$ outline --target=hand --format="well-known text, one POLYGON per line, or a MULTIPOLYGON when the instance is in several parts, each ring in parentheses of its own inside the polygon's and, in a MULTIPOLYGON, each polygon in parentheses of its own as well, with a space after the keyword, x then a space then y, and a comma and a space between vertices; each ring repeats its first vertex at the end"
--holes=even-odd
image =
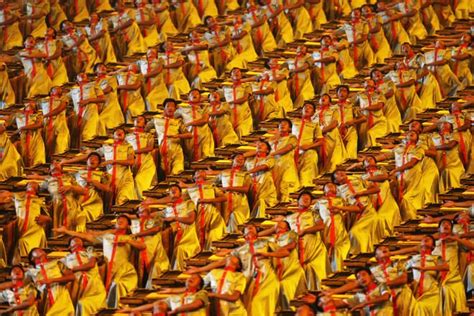
POLYGON ((166 289, 161 289, 157 292, 159 293, 164 294, 171 294, 172 292, 173 291, 169 288, 164 288, 166 289))
POLYGON ((281 222, 286 220, 286 218, 282 215, 275 215, 277 216, 273 216, 272 219, 273 221, 277 222, 281 222))
POLYGON ((50 218, 49 216, 43 215, 38 215, 35 219, 35 221, 38 225, 43 226, 44 226, 48 223, 49 223, 51 219, 50 218))
POLYGON ((328 290, 323 290, 321 293, 322 295, 327 296, 332 296, 334 294, 334 290, 332 289, 326 289, 328 290))
POLYGON ((192 266, 193 267, 189 267, 185 272, 185 274, 197 274, 203 272, 200 269, 200 268, 192 266))
POLYGON ((89 104, 89 101, 87 100, 82 100, 79 102, 79 106, 85 106, 89 104))
POLYGON ((132 309, 128 307, 126 308, 124 308, 117 311, 117 313, 132 313, 132 309))
POLYGON ((446 201, 443 205, 442 203, 442 207, 455 207, 456 205, 454 204, 457 204, 453 201, 446 201))
POLYGON ((176 221, 176 217, 174 216, 169 216, 171 217, 167 217, 163 218, 164 223, 165 222, 169 222, 176 221))
POLYGON ((353 311, 362 309, 367 305, 364 303, 360 303, 362 304, 358 304, 352 307, 350 311, 353 311))
POLYGON ((393 169, 392 171, 390 171, 389 175, 391 176, 395 176, 397 172, 399 172, 398 168, 393 169))
POLYGON ((70 192, 72 190, 72 186, 63 186, 59 188, 58 191, 60 194, 64 194, 70 192))
POLYGON ((65 226, 60 226, 62 227, 53 228, 53 230, 52 228, 53 232, 59 233, 63 233, 63 234, 67 233, 68 230, 67 229, 65 226))
POLYGON ((306 233, 304 228, 303 230, 301 230, 298 234, 299 237, 301 237, 305 235, 306 233))
POLYGON ((104 167, 110 165, 114 165, 115 163, 115 161, 113 160, 107 160, 103 162, 99 165, 102 167, 104 167))
POLYGON ((428 215, 427 214, 425 218, 423 218, 422 222, 425 223, 435 223, 435 221, 432 216, 428 215))
POLYGON ((417 270, 422 271, 426 271, 426 268, 424 267, 418 266, 414 266, 411 268, 417 270))
POLYGON ((301 300, 307 304, 312 304, 316 302, 317 298, 318 297, 313 294, 309 293, 307 293, 301 297, 300 300, 301 300))
POLYGON ((36 282, 40 285, 50 285, 52 283, 50 279, 41 279, 43 280, 39 280, 36 282))

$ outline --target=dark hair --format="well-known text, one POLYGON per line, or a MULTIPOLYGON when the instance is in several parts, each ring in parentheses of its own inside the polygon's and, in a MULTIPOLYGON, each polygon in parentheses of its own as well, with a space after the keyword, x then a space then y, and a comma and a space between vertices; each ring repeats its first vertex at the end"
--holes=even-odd
POLYGON ((94 73, 95 72, 96 72, 99 66, 104 65, 106 65, 104 63, 100 62, 96 64, 93 66, 94 73))
POLYGON ((337 92, 341 89, 346 89, 348 93, 349 91, 350 93, 350 87, 347 85, 338 85, 336 88, 336 92, 337 92))
POLYGON ((22 270, 23 273, 25 273, 24 267, 23 266, 19 264, 16 264, 14 265, 10 268, 9 273, 10 273, 16 268, 20 268, 18 269, 22 270))
POLYGON ((69 238, 68 241, 68 247, 72 246, 71 245, 72 240, 77 239, 78 239, 82 240, 83 239, 77 236, 73 236, 69 238))
POLYGON ((130 218, 126 215, 124 214, 120 214, 122 215, 117 216, 117 220, 121 218, 125 218, 127 221, 129 226, 131 226, 132 222, 130 218))
POLYGON ((325 93, 321 95, 320 98, 321 99, 325 96, 327 96, 329 99, 330 104, 332 102, 332 98, 331 97, 328 93, 325 93))
POLYGON ((286 118, 282 118, 280 121, 280 123, 283 122, 287 122, 290 128, 291 129, 293 125, 292 121, 290 119, 286 118))
POLYGON ((38 247, 34 247, 33 250, 32 248, 28 254, 28 260, 31 266, 32 265, 36 267, 36 265, 33 258, 33 252, 37 250, 41 250, 43 248, 38 247))
POLYGON ((373 275, 372 274, 371 270, 367 267, 359 267, 361 268, 357 268, 355 271, 355 275, 356 275, 360 272, 364 271, 368 273, 369 275, 373 275))
POLYGON ((268 150, 269 153, 272 149, 272 148, 269 142, 263 139, 262 139, 260 140, 259 141, 259 142, 264 143, 266 146, 268 150))
POLYGON ((438 228, 440 228, 443 222, 449 222, 451 225, 451 231, 453 227, 453 222, 450 220, 446 218, 442 219, 441 219, 438 224, 438 228))
POLYGON ((169 186, 169 190, 170 189, 174 187, 178 188, 178 189, 181 194, 182 190, 182 189, 178 184, 174 183, 176 184, 172 184, 169 186))
POLYGON ((314 112, 316 109, 316 105, 312 102, 304 102, 303 106, 304 108, 307 104, 308 105, 312 106, 314 112))
POLYGON ((165 107, 166 107, 167 104, 171 102, 175 104, 176 107, 177 105, 177 103, 175 99, 171 98, 166 98, 163 102, 162 104, 164 108, 165 107))
POLYGON ((101 155, 96 152, 92 152, 88 154, 87 159, 88 159, 92 156, 96 156, 99 160, 99 164, 101 163, 102 159, 101 155))
POLYGON ((432 246, 433 244, 432 248, 436 247, 435 246, 436 241, 434 237, 432 236, 434 235, 426 235, 426 237, 431 239, 432 241, 432 246))
POLYGON ((114 130, 114 133, 119 130, 121 130, 125 133, 126 133, 125 128, 121 126, 118 127, 117 126, 114 130))
POLYGON ((198 275, 199 281, 200 281, 198 287, 199 285, 199 290, 200 290, 202 289, 204 285, 204 281, 201 275, 200 274, 196 274, 197 277, 198 275))
POLYGON ((369 76, 372 80, 372 78, 373 74, 377 71, 381 71, 379 69, 375 68, 371 70, 369 76))
POLYGON ((330 178, 332 183, 337 183, 336 180, 336 175, 337 171, 336 169, 333 173, 332 171, 330 178))
POLYGON ((203 19, 204 24, 207 26, 208 26, 208 20, 213 17, 209 15, 206 15, 203 19))
POLYGON ((303 192, 299 193, 297 200, 301 199, 299 198, 302 197, 304 195, 309 195, 312 200, 313 197, 310 191, 301 191, 303 192))

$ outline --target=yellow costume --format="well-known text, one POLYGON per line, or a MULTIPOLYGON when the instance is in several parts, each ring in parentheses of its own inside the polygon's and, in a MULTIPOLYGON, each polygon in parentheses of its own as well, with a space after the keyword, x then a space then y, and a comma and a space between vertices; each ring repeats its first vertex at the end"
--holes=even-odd
MULTIPOLYGON (((422 167, 423 183, 430 184, 425 187, 424 200, 423 198, 425 204, 432 203, 438 203, 437 195, 439 191, 439 171, 434 158, 424 155, 422 162, 422 167)), ((430 134, 419 134, 419 140, 418 145, 425 151, 433 147, 432 139, 430 134)))
POLYGON ((210 54, 207 58, 211 63, 217 74, 217 76, 221 76, 226 70, 231 70, 238 65, 233 62, 235 52, 231 42, 225 45, 223 43, 226 39, 230 37, 230 30, 226 28, 217 28, 217 29, 213 27, 207 32, 203 36, 204 40, 211 46, 215 46, 210 52, 210 54))
POLYGON ((47 178, 42 185, 42 188, 48 191, 52 198, 52 204, 53 212, 52 216, 53 220, 53 227, 55 228, 63 226, 71 230, 82 232, 85 231, 86 220, 86 216, 81 207, 78 197, 71 191, 64 193, 60 193, 58 189, 72 185, 74 180, 70 175, 55 174, 47 178))
MULTIPOLYGON (((314 88, 311 81, 310 75, 310 71, 308 68, 307 70, 293 73, 292 82, 290 86, 290 90, 293 101, 294 108, 297 108, 303 105, 304 101, 312 99, 315 95, 314 88)), ((302 56, 298 55, 293 59, 287 61, 288 66, 291 71, 301 69, 306 64, 310 64, 309 56, 302 56)))
POLYGON ((96 237, 97 240, 103 244, 103 253, 108 262, 108 267, 105 285, 107 293, 107 299, 106 297, 107 306, 111 308, 117 308, 121 298, 127 295, 137 287, 138 277, 134 266, 131 262, 132 249, 130 244, 124 242, 133 238, 129 235, 116 233, 108 233, 96 237))
MULTIPOLYGON (((449 63, 445 63, 447 64, 430 66, 427 68, 433 73, 436 78, 438 82, 443 96, 453 96, 458 90, 462 90, 464 86, 459 80, 450 68, 449 63)), ((436 50, 425 53, 425 63, 430 64, 434 62, 449 61, 450 57, 450 52, 446 50, 435 48, 436 50)))
POLYGON ((393 81, 389 80, 382 80, 382 82, 376 83, 377 87, 377 92, 385 96, 389 93, 393 93, 392 97, 387 98, 386 96, 386 101, 384 105, 383 111, 385 116, 387 120, 387 133, 394 133, 399 132, 402 121, 401 115, 398 107, 395 95, 396 88, 395 87, 393 81))
POLYGON ((79 170, 75 175, 75 183, 84 188, 87 189, 87 194, 82 196, 82 198, 80 202, 82 210, 84 213, 87 222, 91 222, 96 220, 103 215, 104 204, 103 200, 101 196, 101 192, 97 190, 94 186, 88 183, 88 181, 97 181, 100 183, 108 183, 108 177, 103 171, 86 169, 88 170, 79 170))
POLYGON ((171 68, 165 68, 170 65, 178 62, 182 62, 182 57, 177 53, 169 51, 163 54, 160 54, 160 57, 163 61, 163 65, 165 66, 164 73, 165 78, 165 82, 168 88, 168 96, 175 99, 180 99, 182 94, 186 94, 191 89, 189 83, 186 78, 181 67, 171 68))
POLYGON ((169 136, 174 136, 187 131, 181 119, 169 118, 156 116, 153 120, 157 135, 158 145, 160 149, 160 155, 161 161, 160 166, 166 175, 175 175, 181 173, 184 169, 184 155, 180 140, 175 138, 170 138, 169 136))
POLYGON ((44 228, 36 223, 35 218, 41 214, 41 210, 46 207, 44 199, 31 194, 15 194, 14 197, 15 210, 18 218, 18 231, 19 233, 18 248, 15 252, 16 256, 26 257, 32 249, 38 247, 45 248, 47 244, 46 234, 44 228))
MULTIPOLYGON (((185 268, 185 263, 186 259, 193 257, 200 251, 200 245, 196 230, 195 223, 188 225, 174 220, 171 225, 174 233, 174 247, 173 256, 171 260, 171 265, 173 270, 178 270, 183 271, 185 268)), ((181 199, 176 201, 170 206, 166 207, 163 213, 163 217, 184 217, 189 216, 189 213, 196 212, 194 203, 190 200, 184 201, 181 199)))
POLYGON ((50 10, 50 2, 45 0, 27 0, 26 3, 26 16, 35 16, 39 15, 40 16, 33 19, 28 19, 27 30, 28 28, 28 34, 36 38, 40 36, 40 38, 44 36, 47 30, 46 19, 47 14, 49 14, 50 10))
POLYGON ((366 108, 374 105, 381 102, 385 104, 386 101, 383 95, 376 93, 370 94, 364 93, 358 94, 358 101, 363 115, 366 116, 367 120, 366 122, 362 124, 360 133, 362 140, 362 148, 373 146, 375 146, 377 143, 376 139, 384 136, 387 134, 387 120, 384 114, 382 109, 374 111, 365 110, 366 108))
POLYGON ((117 92, 117 88, 118 84, 116 78, 112 76, 102 75, 97 76, 96 84, 102 89, 102 91, 110 89, 110 91, 105 93, 105 101, 99 114, 98 134, 102 136, 106 136, 106 129, 113 129, 121 125, 125 122, 124 116, 120 105, 117 92))
POLYGON ((196 292, 190 292, 186 291, 181 295, 174 295, 169 297, 165 299, 165 301, 172 311, 173 310, 185 304, 190 304, 198 300, 202 301, 204 306, 191 312, 182 313, 178 313, 185 316, 207 316, 206 308, 209 304, 208 295, 205 290, 201 290, 196 292))
POLYGON ((337 51, 331 47, 329 48, 322 48, 318 51, 313 52, 312 58, 316 60, 332 57, 335 58, 335 62, 316 62, 315 64, 316 80, 314 80, 313 85, 315 88, 317 94, 321 94, 328 93, 337 86, 341 84, 341 81, 338 74, 336 67, 339 57, 337 51))
MULTIPOLYGON (((66 111, 64 110, 58 114, 50 117, 44 117, 44 126, 46 141, 46 146, 48 150, 48 154, 61 154, 69 150, 70 146, 70 132, 67 124, 66 111)), ((51 96, 40 100, 43 115, 46 115, 58 108, 62 102, 66 101, 64 97, 59 98, 51 96)))
POLYGON ((281 202, 288 202, 290 198, 290 194, 297 191, 300 187, 298 172, 294 159, 294 151, 297 146, 297 137, 291 134, 287 136, 280 136, 273 142, 272 146, 275 152, 276 151, 290 144, 293 149, 285 154, 275 156, 275 165, 272 171, 273 177, 278 194, 278 200, 281 202))
MULTIPOLYGON (((156 180, 156 166, 151 151, 146 153, 136 153, 134 171, 135 186, 137 191, 137 197, 142 200, 143 197, 143 191, 150 189, 152 185, 156 180)), ((152 134, 135 130, 133 133, 127 134, 125 139, 132 147, 135 152, 144 148, 154 145, 154 138, 152 134)))
POLYGON ((269 119, 278 118, 283 118, 283 111, 279 103, 276 102, 274 92, 270 93, 265 92, 273 88, 273 83, 266 78, 261 78, 259 83, 252 84, 253 96, 254 102, 251 102, 254 122, 255 126, 256 125, 261 122, 269 119), (262 90, 265 93, 261 93, 262 90))
MULTIPOLYGON (((147 275, 144 275, 143 284, 147 288, 151 288, 153 279, 158 277, 170 269, 170 263, 166 251, 163 246, 161 232, 156 233, 156 234, 138 238, 146 245, 146 249, 140 251, 140 262, 139 269, 146 271, 147 275)), ((153 218, 141 218, 132 220, 132 226, 131 228, 133 235, 153 228, 162 224, 159 218, 153 218)))
POLYGON ((202 23, 198 12, 196 8, 190 0, 179 0, 172 4, 175 6, 175 12, 174 17, 176 22, 175 24, 178 30, 182 33, 187 33, 198 25, 202 23))
MULTIPOLYGON (((294 248, 290 253, 288 257, 274 259, 274 265, 276 274, 280 281, 280 306, 285 309, 290 309, 290 302, 296 297, 306 292, 306 282, 305 271, 300 263, 298 259, 298 248, 294 248)), ((298 243, 299 238, 296 232, 292 231, 289 231, 282 234, 277 234, 273 237, 270 238, 270 242, 275 243, 280 248, 286 247, 289 243, 298 243)))
MULTIPOLYGON (((23 46, 23 37, 20 31, 19 25, 19 21, 16 21, 11 24, 0 26, 0 49, 3 51, 7 51, 15 47, 19 47, 23 46)), ((0 9, 0 24, 11 18, 16 16, 19 13, 12 11, 7 6, 0 9)))
MULTIPOLYGON (((133 176, 130 167, 117 164, 107 164, 107 171, 111 176, 111 185, 113 192, 114 190, 115 203, 119 205, 123 204, 128 201, 136 199, 136 194, 133 176)), ((111 145, 105 144, 100 148, 97 151, 103 154, 106 161, 117 160, 128 160, 131 154, 133 156, 133 147, 127 143, 116 142, 111 145)))
MULTIPOLYGON (((218 77, 216 71, 210 62, 210 57, 215 58, 213 57, 214 53, 210 56, 208 50, 204 48, 202 49, 195 49, 189 51, 187 55, 189 62, 187 65, 188 66, 187 75, 188 80, 193 88, 202 88, 202 84, 210 81, 218 77)), ((186 45, 185 49, 193 47, 186 45)))
POLYGON ((225 223, 218 209, 212 204, 198 204, 200 199, 215 199, 215 190, 212 184, 198 183, 196 186, 187 188, 187 192, 190 198, 197 207, 197 216, 195 225, 196 227, 196 232, 200 242, 200 246, 202 250, 210 250, 213 242, 222 239, 225 233, 225 223))
POLYGON ((268 72, 269 80, 273 82, 274 93, 275 101, 278 103, 285 113, 291 112, 293 109, 293 103, 290 92, 288 88, 287 71, 283 70, 279 71, 280 70, 276 68, 272 68, 268 72), (280 74, 284 76, 284 80, 279 78, 280 74))
POLYGON ((343 205, 343 201, 339 198, 334 196, 327 196, 318 200, 313 209, 318 212, 320 217, 325 224, 324 233, 324 242, 328 248, 329 270, 333 272, 341 271, 343 267, 343 262, 348 256, 350 248, 350 243, 349 236, 345 227, 343 215, 339 213, 333 213, 330 211, 330 207, 343 205))
POLYGON ((250 34, 251 30, 250 26, 246 24, 242 25, 236 22, 231 31, 233 42, 235 48, 236 54, 234 58, 228 66, 229 67, 247 68, 247 63, 254 61, 258 58, 258 56, 255 50, 252 38, 250 34))
MULTIPOLYGON (((29 283, 20 287, 9 289, 5 289, 0 292, 0 303, 8 303, 11 307, 16 306, 22 303, 27 300, 32 296, 36 297, 37 292, 33 284, 29 283)), ((36 304, 34 304, 26 309, 19 310, 12 313, 13 316, 39 316, 36 304)))
MULTIPOLYGON (((226 195, 227 199, 223 207, 224 215, 227 225, 227 232, 231 233, 235 233, 239 231, 238 226, 244 224, 249 219, 250 213, 250 208, 246 193, 231 191, 229 191, 225 193, 226 195)), ((237 187, 250 186, 251 180, 248 173, 232 168, 233 169, 224 171, 218 176, 217 180, 224 190, 228 187, 237 187)))
POLYGON ((85 32, 89 38, 90 44, 92 45, 96 52, 98 59, 102 61, 104 64, 115 63, 117 62, 117 60, 112 42, 110 35, 108 31, 108 21, 105 19, 101 19, 96 25, 91 24, 84 28, 85 32), (95 39, 90 39, 96 37, 94 36, 100 36, 95 39), (98 35, 102 33, 103 31, 103 35, 98 35))
POLYGON ((231 255, 239 257, 242 263, 242 271, 247 280, 248 285, 244 300, 245 305, 249 316, 270 315, 274 314, 278 300, 280 289, 279 282, 269 259, 265 258, 257 260, 256 255, 260 252, 270 252, 276 245, 262 239, 248 241, 243 245, 231 252, 231 255))
POLYGON ((300 235, 304 229, 311 227, 318 223, 321 220, 317 214, 312 210, 306 209, 301 209, 286 217, 286 220, 289 224, 292 230, 298 234, 298 254, 299 262, 305 271, 307 288, 310 290, 315 290, 320 289, 322 280, 326 278, 327 275, 328 265, 327 249, 322 240, 321 233, 319 232, 300 235))
MULTIPOLYGON (((122 107, 122 111, 125 117, 126 122, 131 122, 133 118, 144 113, 145 111, 145 102, 141 94, 141 86, 135 90, 121 90, 119 96, 120 103, 122 107)), ((136 74, 131 71, 127 71, 124 73, 120 73, 116 75, 117 81, 119 86, 133 85, 144 80, 141 74, 136 74)))
POLYGON ((26 48, 19 52, 20 59, 22 63, 24 71, 27 77, 27 83, 26 89, 28 98, 33 98, 39 95, 47 95, 52 86, 52 83, 43 65, 39 59, 35 58, 27 57, 31 54, 36 54, 40 53, 37 49, 31 48, 26 48))
POLYGON ((62 284, 54 283, 50 285, 43 284, 39 284, 38 281, 62 277, 63 276, 62 271, 64 267, 62 263, 58 261, 50 261, 48 262, 39 264, 35 267, 30 269, 26 272, 26 276, 31 278, 36 284, 38 290, 45 299, 44 311, 41 311, 41 315, 51 316, 58 315, 64 315, 71 316, 75 315, 74 307, 68 290, 66 286, 62 284))
POLYGON ((422 161, 424 153, 423 149, 415 144, 409 144, 405 143, 398 146, 394 149, 395 161, 395 166, 400 167, 415 159, 418 161, 415 166, 397 174, 399 185, 399 195, 401 214, 403 220, 415 219, 417 216, 417 210, 423 207, 424 203, 424 187, 421 182, 423 180, 422 175, 422 161))
POLYGON ((8 75, 8 71, 7 67, 5 63, 0 63, 0 109, 4 109, 7 108, 12 105, 15 104, 15 93, 9 79, 8 75))
POLYGON ((77 30, 63 35, 62 40, 64 44, 67 48, 72 49, 75 64, 74 66, 76 73, 84 72, 87 73, 92 73, 94 65, 98 62, 98 58, 96 52, 89 42, 87 38, 85 33, 81 30, 77 30))
POLYGON ((467 310, 466 292, 462 281, 459 269, 459 250, 457 241, 447 241, 439 238, 436 242, 436 246, 432 253, 438 256, 445 262, 449 264, 449 271, 442 274, 441 279, 442 305, 443 311, 447 314, 452 314, 458 312, 466 312, 467 310))
POLYGON ((370 67, 375 61, 374 57, 374 53, 367 40, 363 40, 361 39, 369 33, 369 26, 367 22, 360 20, 356 21, 352 20, 348 23, 345 23, 340 30, 345 33, 347 41, 349 42, 350 46, 349 50, 353 59, 355 67, 358 69, 365 67, 370 67))
POLYGON ((367 19, 369 29, 368 38, 370 45, 374 53, 374 62, 382 64, 385 63, 385 58, 388 58, 392 56, 392 53, 390 45, 384 33, 384 30, 382 26, 382 21, 381 17, 375 14, 371 14, 367 19), (377 28, 381 28, 377 31, 376 30, 377 28))
POLYGON ((96 137, 99 132, 99 116, 98 105, 95 103, 90 103, 86 105, 81 105, 80 102, 90 99, 94 99, 103 95, 101 90, 95 82, 91 82, 89 83, 81 84, 71 89, 70 93, 73 103, 75 112, 77 116, 77 132, 80 136, 82 141, 88 141, 96 137))
MULTIPOLYGON (((460 179, 463 174, 464 174, 465 170, 461 160, 459 156, 459 152, 458 148, 459 144, 457 144, 453 149, 445 150, 437 150, 437 154, 436 161, 438 167, 440 171, 439 192, 443 193, 447 192, 450 188, 457 188, 461 186, 460 179)), ((454 139, 453 135, 451 134, 442 135, 438 134, 434 134, 432 139, 435 146, 439 146, 448 143, 454 139)))
POLYGON ((451 68, 456 76, 461 82, 463 86, 468 86, 472 85, 473 81, 473 75, 470 68, 470 63, 472 63, 472 56, 474 55, 474 51, 466 45, 461 45, 457 47, 453 47, 451 51, 451 56, 455 55, 468 54, 469 56, 465 59, 461 60, 457 60, 451 59, 450 64, 451 62, 451 68))
MULTIPOLYGON (((333 172, 338 164, 340 164, 346 160, 346 152, 337 124, 335 128, 323 134, 323 144, 320 150, 322 167, 320 173, 323 174, 329 172, 333 172)), ((340 122, 338 107, 332 106, 328 107, 324 106, 319 106, 316 111, 312 121, 319 125, 320 132, 325 128, 334 122, 340 122)))
POLYGON ((86 0, 70 0, 65 3, 66 5, 67 13, 70 21, 71 19, 73 23, 78 23, 83 21, 89 19, 90 16, 89 13, 86 0))
POLYGON ((110 18, 114 27, 122 30, 119 31, 119 38, 121 43, 126 47, 124 55, 128 57, 132 56, 135 54, 146 53, 147 45, 141 33, 140 28, 133 18, 134 16, 133 12, 129 9, 125 9, 124 11, 120 12, 118 16, 114 16, 110 18), (123 26, 131 22, 130 26, 123 26))
POLYGON ((252 7, 244 16, 245 21, 250 25, 251 29, 250 33, 253 40, 254 47, 257 53, 262 54, 266 52, 271 52, 277 48, 277 44, 273 35, 267 23, 266 22, 266 18, 263 11, 254 7, 252 7))
MULTIPOLYGON (((245 277, 242 273, 224 269, 212 269, 204 278, 204 282, 212 288, 212 292, 219 294, 231 294, 236 291, 240 292, 241 296, 243 296, 246 288, 246 281, 245 277)), ((219 314, 229 316, 246 316, 247 312, 240 298, 234 302, 223 300, 218 301, 219 314)))
MULTIPOLYGON (((185 147, 189 157, 192 161, 196 161, 208 157, 214 156, 214 141, 211 130, 207 124, 200 126, 187 126, 188 133, 192 133, 192 138, 185 142, 185 147)), ((176 111, 175 116, 182 117, 184 125, 200 119, 205 115, 201 104, 196 103, 194 104, 181 104, 176 111)))
POLYGON ((346 151, 346 157, 349 159, 353 159, 357 158, 358 138, 358 134, 355 126, 353 125, 346 128, 345 123, 354 120, 355 115, 353 105, 350 100, 346 100, 342 101, 340 100, 337 105, 337 109, 339 113, 339 131, 343 141, 346 151))
POLYGON ((16 176, 20 176, 22 173, 22 169, 23 165, 22 158, 18 152, 16 148, 11 142, 8 133, 4 131, 0 133, 0 181, 4 181, 11 177, 16 176))
POLYGON ((238 104, 232 102, 239 99, 240 99, 248 95, 249 91, 249 86, 240 83, 235 83, 231 86, 224 86, 223 89, 224 95, 226 100, 229 104, 230 108, 230 119, 232 124, 235 131, 239 137, 245 136, 249 134, 253 131, 253 120, 251 111, 249 105, 248 101, 238 104))
MULTIPOLYGON (((106 307, 106 291, 96 263, 96 265, 91 269, 86 271, 81 271, 75 272, 76 281, 79 288, 78 290, 77 297, 76 315, 87 316, 96 314, 101 309, 106 307)), ((69 270, 88 263, 94 257, 94 253, 88 250, 79 250, 64 257, 61 261, 69 270)))
POLYGON ((318 124, 304 118, 300 120, 293 120, 292 132, 297 138, 297 146, 295 150, 294 160, 298 170, 298 174, 301 186, 306 187, 311 187, 314 185, 313 181, 319 174, 318 161, 319 163, 319 156, 316 149, 302 150, 300 146, 310 145, 323 137, 321 130, 318 124))
MULTIPOLYGON (((145 96, 146 107, 148 111, 156 111, 158 105, 163 103, 164 100, 168 97, 168 93, 166 85, 164 78, 163 72, 161 72, 156 75, 145 78, 145 84, 146 98, 145 96)), ((157 71, 162 65, 161 60, 155 59, 151 60, 146 58, 142 58, 137 62, 139 63, 141 72, 144 77, 153 72, 157 71)))
MULTIPOLYGON (((440 290, 438 284, 438 271, 421 271, 417 269, 413 269, 413 274, 414 284, 413 293, 416 300, 413 311, 414 315, 427 316, 443 315, 442 308, 440 290)), ((413 267, 432 267, 441 264, 440 259, 438 256, 422 253, 424 254, 412 256, 410 260, 406 264, 406 269, 409 269, 413 267)))
POLYGON ((26 110, 16 113, 16 123, 17 127, 20 131, 20 146, 21 152, 25 166, 31 167, 46 163, 46 155, 45 146, 40 129, 31 129, 20 130, 21 128, 41 122, 43 121, 42 115, 35 113, 31 110, 24 109, 26 110))
POLYGON ((205 106, 204 112, 207 113, 220 111, 224 111, 224 114, 214 116, 210 116, 209 125, 211 129, 213 136, 215 147, 222 147, 231 144, 235 144, 239 143, 239 139, 236 133, 233 128, 232 124, 230 120, 230 107, 228 103, 211 103, 208 107, 205 106))
MULTIPOLYGON (((63 62, 62 56, 60 56, 55 59, 49 60, 46 65, 46 70, 48 75, 51 79, 53 86, 61 86, 69 81, 67 72, 65 66, 63 62)), ((49 57, 55 54, 58 49, 61 49, 63 43, 59 40, 53 39, 47 39, 39 45, 38 44, 38 48, 42 51, 49 57)))
MULTIPOLYGON (((137 8, 134 16, 135 20, 138 24, 142 23, 146 23, 150 21, 155 21, 156 17, 153 8, 137 0, 137 8)), ((155 24, 154 23, 150 25, 141 25, 140 27, 142 35, 147 47, 153 47, 159 44, 160 38, 155 24)))

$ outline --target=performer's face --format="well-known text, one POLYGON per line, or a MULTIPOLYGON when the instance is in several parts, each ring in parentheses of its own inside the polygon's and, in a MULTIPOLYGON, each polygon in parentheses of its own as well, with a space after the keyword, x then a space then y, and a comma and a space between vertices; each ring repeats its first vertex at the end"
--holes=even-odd
POLYGON ((10 275, 11 275, 11 279, 15 281, 22 280, 23 280, 24 276, 24 273, 22 269, 18 267, 14 267, 11 272, 10 275))
POLYGON ((315 112, 314 107, 313 105, 309 104, 305 104, 303 107, 302 112, 303 110, 303 116, 307 118, 309 117, 309 118, 313 116, 315 112))
POLYGON ((304 194, 300 196, 298 200, 298 203, 300 207, 307 208, 311 205, 312 198, 311 196, 307 194, 304 194))
POLYGON ((364 287, 368 286, 371 282, 372 280, 372 276, 366 271, 362 270, 357 273, 357 280, 360 286, 364 287))
POLYGON ((377 259, 381 260, 382 259, 389 258, 390 256, 390 251, 388 247, 384 246, 379 246, 377 249, 375 254, 377 259))
POLYGON ((125 230, 129 228, 129 225, 127 219, 123 217, 118 217, 116 221, 116 228, 121 230, 125 230))
POLYGON ((73 252, 77 250, 78 249, 83 248, 84 245, 82 239, 76 237, 71 240, 69 247, 70 251, 73 252))

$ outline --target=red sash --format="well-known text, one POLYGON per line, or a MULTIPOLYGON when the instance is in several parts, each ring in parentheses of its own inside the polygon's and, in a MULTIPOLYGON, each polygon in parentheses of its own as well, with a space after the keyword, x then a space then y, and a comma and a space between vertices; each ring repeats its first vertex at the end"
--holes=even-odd
MULTIPOLYGON (((86 272, 82 272, 82 284, 83 290, 85 290, 88 284, 88 279, 87 274, 86 272)), ((83 264, 82 259, 78 250, 77 252, 76 250, 75 255, 79 265, 82 266, 83 264)))
POLYGON ((170 170, 169 162, 168 157, 168 136, 169 122, 169 118, 165 116, 165 123, 163 136, 163 140, 161 145, 161 149, 160 151, 162 155, 164 168, 165 174, 169 174, 170 170))
MULTIPOLYGON (((48 292, 47 295, 49 303, 49 307, 53 306, 55 302, 55 301, 52 290, 50 286, 51 285, 46 285, 47 291, 48 292)), ((49 280, 46 270, 44 267, 44 263, 41 263, 39 264, 40 268, 40 272, 44 280, 47 281, 49 280)))
POLYGON ((108 292, 110 289, 110 287, 112 279, 112 270, 114 266, 115 256, 116 258, 116 253, 118 245, 118 240, 120 236, 125 234, 122 232, 115 232, 114 235, 113 246, 110 260, 108 263, 108 267, 106 279, 106 291, 108 292))

